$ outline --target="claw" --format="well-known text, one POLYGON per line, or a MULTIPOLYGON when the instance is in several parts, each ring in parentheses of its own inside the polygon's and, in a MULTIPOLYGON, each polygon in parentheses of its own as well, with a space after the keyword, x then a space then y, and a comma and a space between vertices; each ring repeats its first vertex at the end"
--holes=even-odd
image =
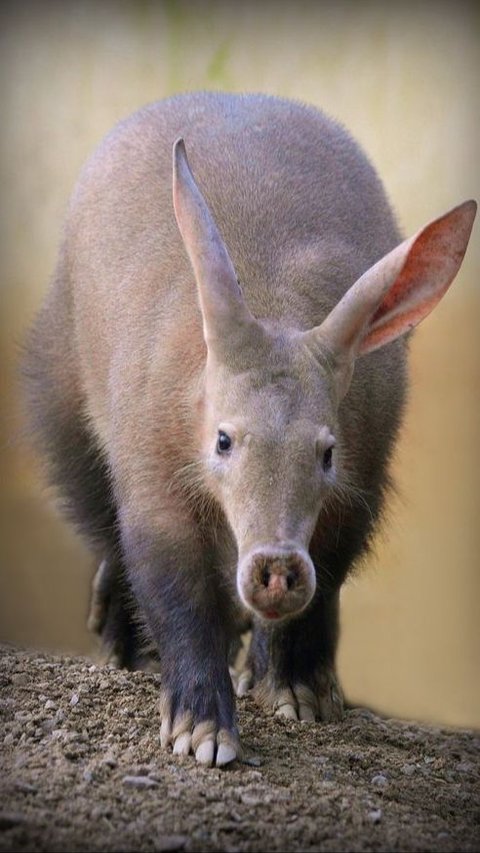
POLYGON ((294 706, 290 704, 284 704, 279 706, 275 712, 275 715, 285 717, 285 718, 297 721, 298 717, 297 712, 294 706))
POLYGON ((111 645, 107 646, 105 644, 103 649, 99 655, 99 660, 103 666, 109 666, 114 669, 122 669, 122 661, 120 656, 115 650, 114 646, 111 645))
POLYGON ((171 737, 174 743, 173 748, 174 754, 187 755, 190 753, 192 736, 191 733, 193 720, 191 712, 186 712, 175 718, 171 737))
POLYGON ((293 720, 298 720, 296 699, 294 694, 290 688, 285 688, 274 691, 273 699, 273 706, 275 715, 284 717, 293 720))
POLYGON ((326 696, 320 698, 319 705, 320 718, 325 721, 339 721, 343 719, 343 700, 340 694, 333 685, 326 696))
POLYGON ((171 708, 170 697, 166 692, 162 692, 160 698, 159 706, 160 706, 161 725, 160 730, 160 743, 162 748, 166 748, 170 744, 172 732, 171 721, 171 708))
POLYGON ((91 588, 91 595, 90 608, 87 621, 87 629, 93 633, 101 634, 107 616, 108 596, 111 572, 109 562, 105 559, 100 563, 92 581, 91 588))
POLYGON ((239 674, 235 689, 236 694, 239 698, 245 696, 251 687, 253 682, 253 675, 251 670, 247 669, 239 674))
POLYGON ((220 767, 226 765, 231 762, 237 758, 237 751, 232 744, 221 743, 218 748, 217 752, 216 761, 216 766, 220 767))
POLYGON ((197 762, 204 765, 211 766, 213 762, 215 745, 213 740, 210 736, 207 740, 202 741, 195 751, 195 757, 197 762))
POLYGON ((316 716, 313 708, 309 705, 299 704, 299 720, 303 722, 315 722, 316 716))
POLYGON ((309 722, 314 722, 318 716, 319 706, 318 700, 314 692, 308 686, 301 684, 295 686, 294 690, 298 703, 298 717, 300 721, 309 722))
POLYGON ((216 759, 216 766, 221 767, 230 763, 240 756, 242 752, 240 744, 237 737, 230 731, 222 728, 218 733, 217 738, 217 743, 218 745, 216 759))
POLYGON ((179 735, 175 740, 173 748, 173 753, 178 755, 182 755, 186 756, 189 755, 191 748, 191 740, 192 740, 190 732, 185 732, 179 735))
POLYGON ((171 726, 169 720, 165 719, 166 720, 162 720, 160 731, 160 742, 162 748, 166 748, 170 743, 171 739, 171 726))

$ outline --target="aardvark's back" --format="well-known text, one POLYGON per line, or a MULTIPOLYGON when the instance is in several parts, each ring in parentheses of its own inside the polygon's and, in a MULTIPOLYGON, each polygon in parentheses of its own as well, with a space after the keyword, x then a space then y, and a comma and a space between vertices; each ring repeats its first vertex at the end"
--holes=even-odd
MULTIPOLYGON (((124 345, 132 352, 160 337, 163 350, 168 348, 168 338, 179 336, 179 317, 188 329, 188 338, 200 332, 200 321, 191 270, 174 217, 171 196, 171 147, 177 137, 184 136, 195 176, 203 190, 227 246, 248 303, 254 316, 282 319, 289 325, 305 329, 317 324, 359 275, 400 241, 399 235, 378 177, 352 138, 338 125, 310 107, 265 96, 238 96, 202 93, 181 96, 144 108, 112 131, 85 167, 72 202, 67 248, 72 265, 81 347, 88 348, 83 370, 91 374, 90 355, 92 346, 105 371, 95 370, 97 382, 104 384, 112 347, 124 345)), ((88 376, 96 395, 100 392, 93 377, 88 376)))

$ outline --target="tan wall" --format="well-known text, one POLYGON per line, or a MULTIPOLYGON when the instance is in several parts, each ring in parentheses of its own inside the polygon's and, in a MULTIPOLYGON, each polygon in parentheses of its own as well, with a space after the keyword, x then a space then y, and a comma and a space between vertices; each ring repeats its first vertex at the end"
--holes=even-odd
MULTIPOLYGON (((479 26, 474 3, 310 3, 225 3, 129 2, 89 4, 79 1, 54 4, 19 3, 1 8, 2 151, 1 240, 1 370, 3 423, 1 501, 1 638, 26 644, 85 651, 92 647, 84 626, 90 560, 83 547, 54 515, 47 497, 37 486, 32 459, 17 439, 20 426, 19 394, 14 382, 16 348, 44 292, 54 260, 64 207, 82 161, 113 123, 142 104, 177 91, 202 88, 265 91, 319 104, 351 129, 377 165, 407 234, 466 197, 479 197, 479 26)), ((340 668, 348 695, 390 713, 462 725, 480 725, 479 418, 479 254, 477 225, 464 266, 447 298, 420 329, 412 347, 412 395, 395 467, 401 491, 369 567, 344 589, 340 668)))

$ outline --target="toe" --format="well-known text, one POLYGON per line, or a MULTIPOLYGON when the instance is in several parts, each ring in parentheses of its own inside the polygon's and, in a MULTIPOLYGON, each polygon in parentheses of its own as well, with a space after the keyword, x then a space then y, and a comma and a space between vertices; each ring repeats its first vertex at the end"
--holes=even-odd
POLYGON ((214 756, 215 746, 213 738, 209 738, 201 742, 195 751, 195 755, 196 761, 200 764, 208 766, 212 766, 214 756))
POLYGON ((219 767, 225 766, 235 760, 239 755, 241 751, 238 736, 234 733, 226 729, 220 729, 217 736, 217 750, 215 764, 219 767))
POLYGON ((232 762, 237 758, 237 751, 235 747, 231 744, 221 743, 218 747, 217 751, 216 762, 216 766, 221 767, 226 765, 232 762))
POLYGON ((192 712, 188 711, 176 716, 173 725, 171 737, 173 744, 173 750, 174 754, 183 755, 188 755, 191 749, 192 731, 193 718, 192 717, 192 712))
POLYGON ((252 686, 253 682, 253 674, 251 670, 245 668, 238 676, 237 682, 235 688, 236 695, 239 697, 244 697, 252 686))
POLYGON ((336 721, 342 720, 344 711, 342 694, 335 679, 332 679, 326 688, 319 696, 319 715, 321 720, 325 722, 336 721))
POLYGON ((310 705, 306 705, 300 704, 299 707, 298 719, 303 722, 315 722, 316 717, 315 713, 313 709, 310 705))
POLYGON ((177 755, 182 755, 186 756, 190 754, 191 748, 191 743, 192 737, 190 732, 185 732, 181 734, 175 739, 173 747, 173 753, 177 755))
POLYGON ((290 688, 284 688, 276 691, 274 706, 274 711, 276 716, 281 716, 293 720, 298 720, 297 703, 294 694, 290 688))
POLYGON ((306 685, 302 684, 296 684, 294 691, 298 704, 298 720, 306 722, 314 722, 317 717, 319 710, 317 698, 313 690, 306 685))
POLYGON ((162 748, 166 748, 170 744, 172 732, 171 717, 171 704, 169 695, 164 690, 160 696, 160 702, 159 702, 161 722, 160 733, 160 743, 162 748))
POLYGON ((169 719, 165 718, 166 719, 162 719, 160 730, 160 742, 162 748, 166 748, 170 743, 171 739, 171 724, 169 719))
POLYGON ((292 720, 298 721, 298 715, 296 710, 294 706, 290 703, 281 704, 276 710, 274 715, 279 716, 292 720))
POLYGON ((198 723, 194 728, 192 734, 192 749, 195 755, 196 761, 201 764, 211 766, 213 763, 215 751, 216 726, 214 720, 208 720, 198 723))

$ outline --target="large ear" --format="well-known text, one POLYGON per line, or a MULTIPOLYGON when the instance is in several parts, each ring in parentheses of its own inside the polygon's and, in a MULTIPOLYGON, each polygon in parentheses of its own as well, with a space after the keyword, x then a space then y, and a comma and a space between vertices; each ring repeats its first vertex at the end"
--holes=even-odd
POLYGON ((173 146, 173 203, 178 226, 195 275, 203 319, 204 338, 209 348, 218 351, 228 342, 230 346, 247 331, 258 325, 244 301, 230 257, 206 202, 195 181, 189 165, 183 139, 179 137, 173 146))
POLYGON ((445 293, 459 269, 466 250, 477 208, 476 203, 470 199, 429 224, 411 238, 403 242, 363 274, 347 292, 321 325, 304 334, 307 341, 326 345, 348 376, 342 383, 348 387, 355 357, 372 351, 392 341, 410 330, 426 317, 445 293))

